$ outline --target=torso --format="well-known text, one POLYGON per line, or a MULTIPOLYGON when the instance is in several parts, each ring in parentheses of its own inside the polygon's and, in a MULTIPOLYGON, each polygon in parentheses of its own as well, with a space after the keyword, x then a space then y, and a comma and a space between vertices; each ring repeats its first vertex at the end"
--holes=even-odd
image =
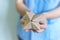
POLYGON ((32 11, 37 14, 51 10, 57 7, 59 0, 24 0, 24 4, 32 11))
MULTIPOLYGON (((59 36, 60 38, 60 31, 59 33, 60 29, 60 18, 55 18, 57 19, 54 19, 47 21, 51 24, 48 24, 48 26, 46 30, 44 32, 40 33, 36 33, 32 31, 28 32, 26 32, 21 28, 21 24, 19 22, 18 26, 18 30, 16 31, 18 31, 18 35, 25 40, 31 40, 29 39, 34 40, 60 40, 59 36), (21 31, 20 32, 20 30, 21 30, 21 31)), ((56 8, 60 0, 25 0, 25 5, 32 11, 36 14, 40 14, 44 12, 46 12, 52 10, 56 8)))

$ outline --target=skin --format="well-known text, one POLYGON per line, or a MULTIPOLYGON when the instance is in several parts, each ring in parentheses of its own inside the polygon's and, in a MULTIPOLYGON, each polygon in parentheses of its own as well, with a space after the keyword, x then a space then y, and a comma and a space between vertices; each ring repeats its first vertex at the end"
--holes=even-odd
MULTIPOLYGON (((47 26, 47 21, 46 23, 47 19, 51 19, 58 18, 60 17, 60 6, 58 7, 55 9, 51 11, 43 13, 44 14, 40 14, 40 17, 38 17, 34 20, 36 21, 40 23, 43 23, 42 25, 40 24, 40 26, 41 30, 37 30, 34 28, 27 28, 29 29, 25 31, 29 31, 31 29, 36 32, 41 32, 45 30, 47 26), (37 21, 37 20, 38 20, 39 21, 37 21)), ((25 15, 26 11, 30 11, 26 5, 24 4, 23 0, 16 0, 16 7, 19 13, 23 16, 25 15)), ((33 14, 33 16, 34 16, 34 15, 33 14)))

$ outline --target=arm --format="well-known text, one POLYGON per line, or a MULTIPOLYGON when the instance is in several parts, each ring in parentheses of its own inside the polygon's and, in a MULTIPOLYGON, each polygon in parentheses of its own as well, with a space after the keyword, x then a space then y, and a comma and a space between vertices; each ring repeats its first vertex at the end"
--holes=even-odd
MULTIPOLYGON (((25 16, 26 13, 26 12, 30 12, 28 13, 32 15, 31 16, 30 18, 33 17, 34 14, 30 11, 24 3, 23 0, 16 0, 16 7, 19 13, 23 16, 24 16, 22 21, 21 22, 24 20, 25 22, 24 17, 28 18, 27 19, 29 18, 25 16)), ((28 23, 28 25, 29 27, 24 30, 26 31, 30 31, 28 30, 32 29, 29 25, 28 23)))
POLYGON ((52 19, 60 17, 60 5, 59 7, 52 11, 44 13, 45 17, 48 19, 52 19))
POLYGON ((16 7, 19 12, 22 16, 25 15, 26 11, 30 11, 27 7, 23 2, 23 0, 16 0, 16 7))
POLYGON ((51 11, 40 14, 39 17, 38 17, 32 21, 40 22, 39 23, 40 25, 40 29, 42 30, 37 31, 35 28, 36 32, 40 32, 41 32, 45 30, 47 26, 47 19, 52 19, 60 17, 60 6, 55 9, 51 11), (37 20, 38 20, 39 21, 37 21, 37 20))

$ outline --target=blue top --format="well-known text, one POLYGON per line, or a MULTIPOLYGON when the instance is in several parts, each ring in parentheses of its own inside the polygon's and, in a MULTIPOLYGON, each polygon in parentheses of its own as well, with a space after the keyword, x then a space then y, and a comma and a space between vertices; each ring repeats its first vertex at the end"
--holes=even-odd
MULTIPOLYGON (((21 24, 19 22, 18 25, 17 32, 20 37, 24 40, 60 40, 60 18, 54 18, 56 19, 47 20, 48 24, 47 22, 48 25, 47 28, 44 32, 40 33, 36 33, 32 31, 26 32, 23 30, 21 24)), ((40 13, 51 11, 58 7, 58 5, 60 1, 60 0, 25 0, 25 4, 30 10, 36 14, 42 14, 40 13)))

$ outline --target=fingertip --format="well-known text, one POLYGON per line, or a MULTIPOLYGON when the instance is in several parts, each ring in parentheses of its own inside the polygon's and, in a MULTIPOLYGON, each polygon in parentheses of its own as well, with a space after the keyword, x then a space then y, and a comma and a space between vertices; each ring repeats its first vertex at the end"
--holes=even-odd
POLYGON ((44 25, 40 25, 40 29, 46 29, 47 26, 44 25))

